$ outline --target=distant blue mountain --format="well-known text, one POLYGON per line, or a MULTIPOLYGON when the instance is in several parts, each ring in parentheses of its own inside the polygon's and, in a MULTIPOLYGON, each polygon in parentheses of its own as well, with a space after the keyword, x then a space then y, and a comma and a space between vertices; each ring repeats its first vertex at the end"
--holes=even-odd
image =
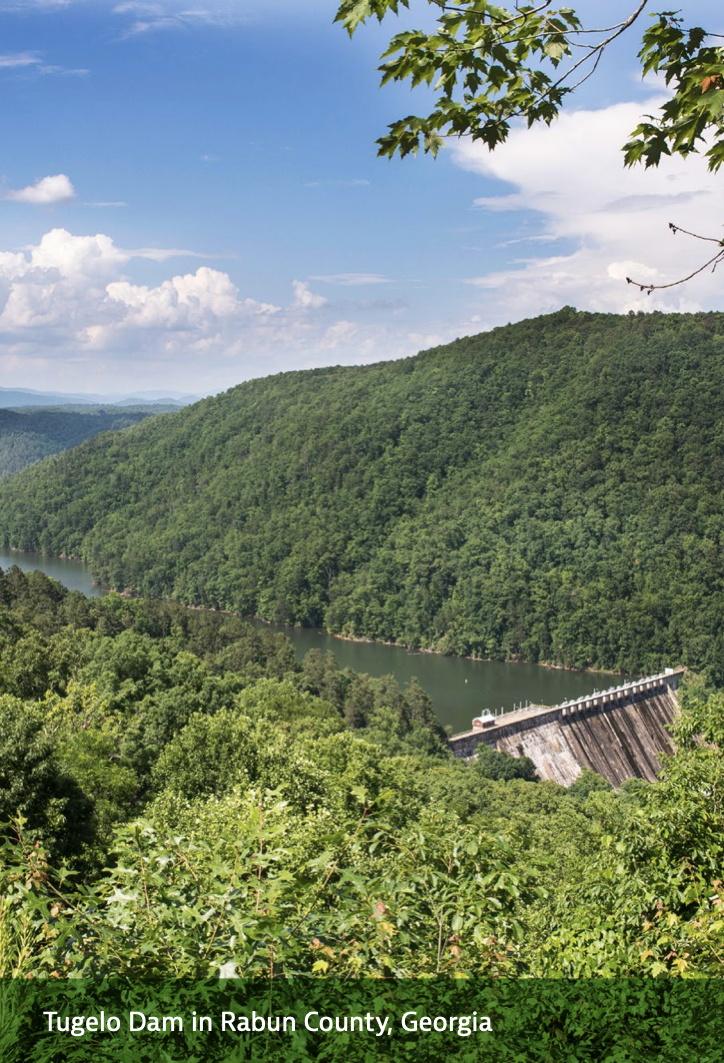
POLYGON ((171 392, 154 391, 115 395, 44 392, 28 389, 0 388, 0 408, 82 405, 132 406, 143 405, 173 405, 182 407, 198 401, 198 396, 171 392))

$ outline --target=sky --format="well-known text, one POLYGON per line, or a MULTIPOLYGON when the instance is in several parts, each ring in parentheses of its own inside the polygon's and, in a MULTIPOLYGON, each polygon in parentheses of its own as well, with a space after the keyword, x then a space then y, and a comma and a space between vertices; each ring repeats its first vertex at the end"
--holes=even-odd
MULTIPOLYGON (((646 297, 624 282, 627 275, 655 284, 677 279, 704 261, 706 245, 669 232, 668 223, 719 237, 724 219, 723 176, 710 175, 701 159, 667 160, 658 170, 624 169, 620 149, 637 121, 665 98, 662 85, 641 79, 635 56, 641 30, 624 37, 552 128, 517 129, 494 154, 468 141, 451 142, 438 158, 377 159, 375 140, 396 117, 425 110, 426 97, 400 85, 379 89, 378 57, 393 31, 429 23, 429 3, 419 0, 396 22, 365 26, 352 41, 334 21, 335 0, 0 0, 0 386, 81 392, 163 391, 209 395, 251 378, 287 370, 392 359, 567 305, 598 311, 724 309, 723 274, 705 274, 686 285, 646 297)), ((682 3, 687 20, 721 33, 724 20, 713 0, 682 3)), ((632 0, 575 5, 594 24, 604 8, 608 24, 631 12, 632 0)))

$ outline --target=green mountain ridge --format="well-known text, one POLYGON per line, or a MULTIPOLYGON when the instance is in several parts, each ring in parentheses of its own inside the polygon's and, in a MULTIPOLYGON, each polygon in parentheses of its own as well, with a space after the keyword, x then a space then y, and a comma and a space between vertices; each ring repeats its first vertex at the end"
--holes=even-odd
POLYGON ((0 408, 0 481, 9 478, 28 466, 60 451, 71 448, 102 432, 120 430, 139 423, 148 417, 173 411, 167 405, 145 405, 107 408, 87 406, 47 407, 12 409, 0 408))
POLYGON ((457 653, 634 671, 681 662, 724 679, 724 314, 589 314, 567 309, 393 362, 295 372, 248 382, 166 418, 150 420, 123 433, 101 436, 25 471, 0 488, 0 536, 7 545, 82 558, 110 586, 275 620, 325 626, 334 632, 457 653))

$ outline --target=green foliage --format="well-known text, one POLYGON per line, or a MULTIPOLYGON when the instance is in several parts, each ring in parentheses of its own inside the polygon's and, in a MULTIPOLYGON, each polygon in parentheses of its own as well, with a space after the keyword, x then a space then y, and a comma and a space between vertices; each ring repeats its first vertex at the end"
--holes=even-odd
POLYGON ((86 839, 83 825, 90 809, 90 802, 68 774, 61 769, 55 749, 43 733, 41 720, 18 700, 7 696, 0 696, 0 823, 6 823, 17 814, 24 818, 30 836, 42 836, 58 855, 78 850, 86 839))
POLYGON ((358 810, 357 825, 325 831, 325 848, 294 875, 287 867, 286 835, 293 824, 289 808, 272 794, 249 793, 245 815, 234 819, 235 835, 231 848, 214 837, 166 837, 147 823, 132 823, 117 833, 114 866, 98 888, 79 898, 48 881, 43 887, 61 925, 36 960, 38 973, 64 969, 82 976, 213 977, 223 971, 251 978, 297 974, 374 975, 452 974, 456 972, 502 973, 514 971, 524 931, 525 903, 535 891, 527 873, 514 865, 514 853, 503 840, 462 825, 451 815, 424 815, 413 831, 393 832, 369 806, 358 810))
POLYGON ((604 792, 612 790, 611 784, 599 774, 587 768, 583 768, 580 774, 573 784, 569 787, 569 793, 574 796, 582 800, 586 800, 592 793, 600 792, 604 792))
MULTIPOLYGON (((435 156, 445 135, 469 135, 492 148, 506 139, 512 119, 524 114, 530 124, 540 120, 550 124, 571 89, 558 80, 554 71, 572 52, 569 35, 582 27, 579 19, 571 8, 552 10, 546 6, 523 5, 513 13, 490 3, 443 5, 434 33, 415 30, 395 34, 382 58, 382 85, 390 81, 409 81, 411 86, 428 85, 438 94, 435 108, 426 118, 408 117, 392 124, 388 135, 379 140, 379 153, 386 156, 416 154, 421 146, 435 156)), ((342 0, 336 17, 352 35, 363 20, 374 14, 380 21, 390 12, 397 12, 397 3, 342 0)))
POLYGON ((344 1059, 348 1063, 438 1063, 441 1059, 464 1063, 610 1063, 679 1063, 686 1057, 701 1063, 719 1063, 724 990, 719 979, 705 979, 689 982, 647 979, 543 980, 494 978, 344 979, 327 978, 127 980, 122 978, 31 981, 0 984, 0 1050, 6 1063, 154 1063, 227 1063, 241 1059, 250 1063, 306 1063, 344 1059), (85 1030, 81 1036, 71 1036, 33 1020, 47 1010, 64 1016, 120 1016, 120 1031, 111 1035, 85 1030), (457 1022, 445 1032, 410 1028, 412 1017, 491 1016, 492 1032, 459 1033, 457 1022), (128 1020, 131 1009, 147 1016, 182 1018, 173 1030, 132 1032, 128 1020), (354 1031, 315 1032, 317 1016, 356 1017, 354 1031), (212 1029, 193 1030, 192 1014, 212 1018, 212 1029), (296 1029, 269 1033, 282 1016, 295 1020, 296 1029), (262 1020, 256 1032, 244 1032, 244 1017, 262 1020), (235 1016, 234 1030, 222 1029, 222 1012, 235 1016), (305 1025, 305 1015, 312 1014, 309 1031, 305 1025), (379 1037, 378 1021, 387 1035, 379 1037))
MULTIPOLYGON (((724 681, 721 536, 724 528, 724 320, 718 314, 613 316, 564 310, 393 363, 286 374, 249 382, 176 414, 94 440, 21 474, 0 489, 0 536, 14 546, 82 557, 111 585, 194 605, 326 627, 332 632, 461 654, 647 672, 680 662, 724 681)), ((280 676, 296 667, 288 645, 229 618, 228 628, 207 613, 178 621, 213 669, 249 677, 280 676)), ((370 721, 374 703, 385 701, 399 718, 403 703, 343 677, 313 654, 304 669, 306 687, 348 714, 352 727, 370 721)), ((102 607, 95 630, 112 638, 129 625, 141 635, 162 629, 170 638, 176 620, 158 604, 158 618, 128 620, 133 607, 120 600, 102 607)), ((42 620, 45 635, 57 629, 52 606, 42 620)), ((23 660, 7 666, 24 682, 23 660)), ((409 720, 427 715, 418 698, 409 720)), ((67 599, 80 614, 98 608, 67 599)), ((31 688, 7 690, 25 697, 31 688)))
POLYGON ((657 115, 649 117, 634 130, 633 139, 625 148, 627 165, 643 160, 646 167, 658 165, 662 155, 678 154, 685 157, 703 147, 711 171, 717 171, 724 161, 724 48, 705 44, 708 34, 701 28, 685 28, 680 14, 666 11, 656 17, 645 33, 640 54, 644 75, 652 72, 662 75, 671 93, 657 115))
POLYGON ((203 794, 218 794, 236 785, 247 785, 258 777, 257 764, 259 740, 254 734, 255 729, 249 718, 223 711, 212 717, 200 715, 193 717, 180 734, 165 747, 154 768, 153 779, 157 788, 170 787, 192 799, 203 794))
MULTIPOLYGON (((585 772, 571 790, 534 780, 527 761, 483 750, 478 763, 456 761, 443 745, 425 693, 414 681, 403 691, 390 676, 377 680, 336 669, 333 657, 314 655, 294 667, 279 636, 255 631, 234 617, 185 610, 176 604, 111 597, 91 600, 12 569, 0 579, 3 660, 27 663, 28 697, 0 694, 0 954, 0 978, 219 978, 332 980, 429 978, 607 976, 698 977, 719 975, 724 954, 722 695, 694 679, 682 689, 682 713, 674 728, 676 749, 655 785, 632 780, 617 794, 599 777, 585 772), (224 656, 243 665, 241 672, 223 670, 224 656)), ((20 666, 5 670, 5 684, 18 686, 20 666)), ((12 1012, 2 1030, 16 1030, 12 1012)))
POLYGON ((186 610, 176 604, 127 600, 114 595, 88 601, 37 572, 27 575, 14 568, 0 575, 4 605, 0 607, 0 687, 5 725, 0 819, 23 814, 34 837, 41 837, 56 853, 66 847, 85 866, 102 867, 114 828, 146 804, 151 790, 187 798, 220 796, 236 785, 281 788, 300 813, 321 807, 339 816, 350 806, 350 789, 362 786, 375 795, 384 789, 379 746, 388 736, 377 724, 384 711, 397 749, 425 745, 438 756, 447 756, 426 693, 414 682, 404 693, 390 676, 380 682, 351 672, 340 673, 330 653, 314 680, 314 657, 301 669, 285 636, 255 629, 233 617, 186 610), (345 742, 346 697, 358 690, 370 692, 370 717, 357 719, 358 741, 345 742), (328 686, 337 704, 317 696, 315 683, 328 686), (71 806, 60 798, 66 793, 77 802, 70 826, 71 806), (236 664, 242 671, 227 671, 226 663, 236 664))
POLYGON ((514 757, 481 744, 475 762, 475 770, 485 778, 493 780, 504 781, 515 779, 522 779, 532 782, 537 781, 537 774, 533 762, 527 757, 514 757))
POLYGON ((58 742, 60 758, 63 769, 92 800, 92 817, 90 821, 94 845, 85 855, 100 862, 110 842, 114 827, 132 815, 139 790, 139 781, 130 764, 119 763, 117 735, 110 729, 93 727, 86 729, 78 729, 58 742))
MULTIPOLYGON (((9 836, 0 838, 0 985, 4 979, 27 979, 35 976, 38 968, 38 957, 49 944, 52 937, 50 926, 52 918, 48 894, 48 855, 38 842, 31 844, 23 832, 24 823, 21 819, 9 836)), ((2 1013, 6 1000, 0 1001, 0 1016, 6 1029, 7 1015, 2 1013)))
POLYGON ((8 478, 26 467, 51 455, 72 447, 103 432, 121 430, 139 423, 147 417, 174 411, 174 407, 156 406, 105 408, 88 407, 76 409, 64 408, 25 408, 16 410, 0 409, 0 481, 8 478))
MULTIPOLYGON (((435 105, 426 117, 410 116, 391 123, 388 134, 378 140, 380 156, 417 154, 420 148, 436 156, 446 137, 469 136, 493 149, 507 139, 513 121, 523 118, 529 127, 538 122, 552 123, 567 98, 595 72, 608 47, 636 23, 646 3, 632 4, 631 15, 604 31, 585 26, 572 7, 553 9, 549 4, 518 4, 513 11, 485 1, 454 0, 451 4, 428 0, 436 15, 434 31, 408 30, 395 34, 381 60, 382 86, 390 81, 409 82, 411 88, 422 86, 435 93, 435 105)), ((704 146, 711 170, 717 170, 724 160, 724 49, 706 43, 711 34, 699 27, 686 28, 680 14, 670 11, 656 14, 644 34, 640 57, 643 75, 661 72, 672 93, 657 113, 639 125, 624 150, 627 165, 643 160, 647 166, 657 165, 662 155, 687 155, 704 146)), ((375 16, 380 22, 410 5, 404 0, 340 0, 336 18, 352 36, 362 23, 375 16)))

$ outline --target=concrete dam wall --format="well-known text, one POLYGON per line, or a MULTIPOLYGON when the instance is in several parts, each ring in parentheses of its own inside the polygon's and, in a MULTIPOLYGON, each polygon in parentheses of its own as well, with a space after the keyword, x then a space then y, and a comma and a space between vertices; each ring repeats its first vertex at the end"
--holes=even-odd
POLYGON ((684 669, 669 669, 665 673, 552 707, 534 707, 496 717, 480 718, 469 732, 453 736, 449 741, 454 754, 468 759, 475 756, 477 747, 481 742, 499 751, 515 756, 527 756, 532 760, 540 777, 567 786, 574 782, 584 767, 598 772, 617 788, 632 776, 654 781, 660 766, 660 755, 672 753, 671 737, 665 727, 674 720, 678 710, 677 691, 684 669))

